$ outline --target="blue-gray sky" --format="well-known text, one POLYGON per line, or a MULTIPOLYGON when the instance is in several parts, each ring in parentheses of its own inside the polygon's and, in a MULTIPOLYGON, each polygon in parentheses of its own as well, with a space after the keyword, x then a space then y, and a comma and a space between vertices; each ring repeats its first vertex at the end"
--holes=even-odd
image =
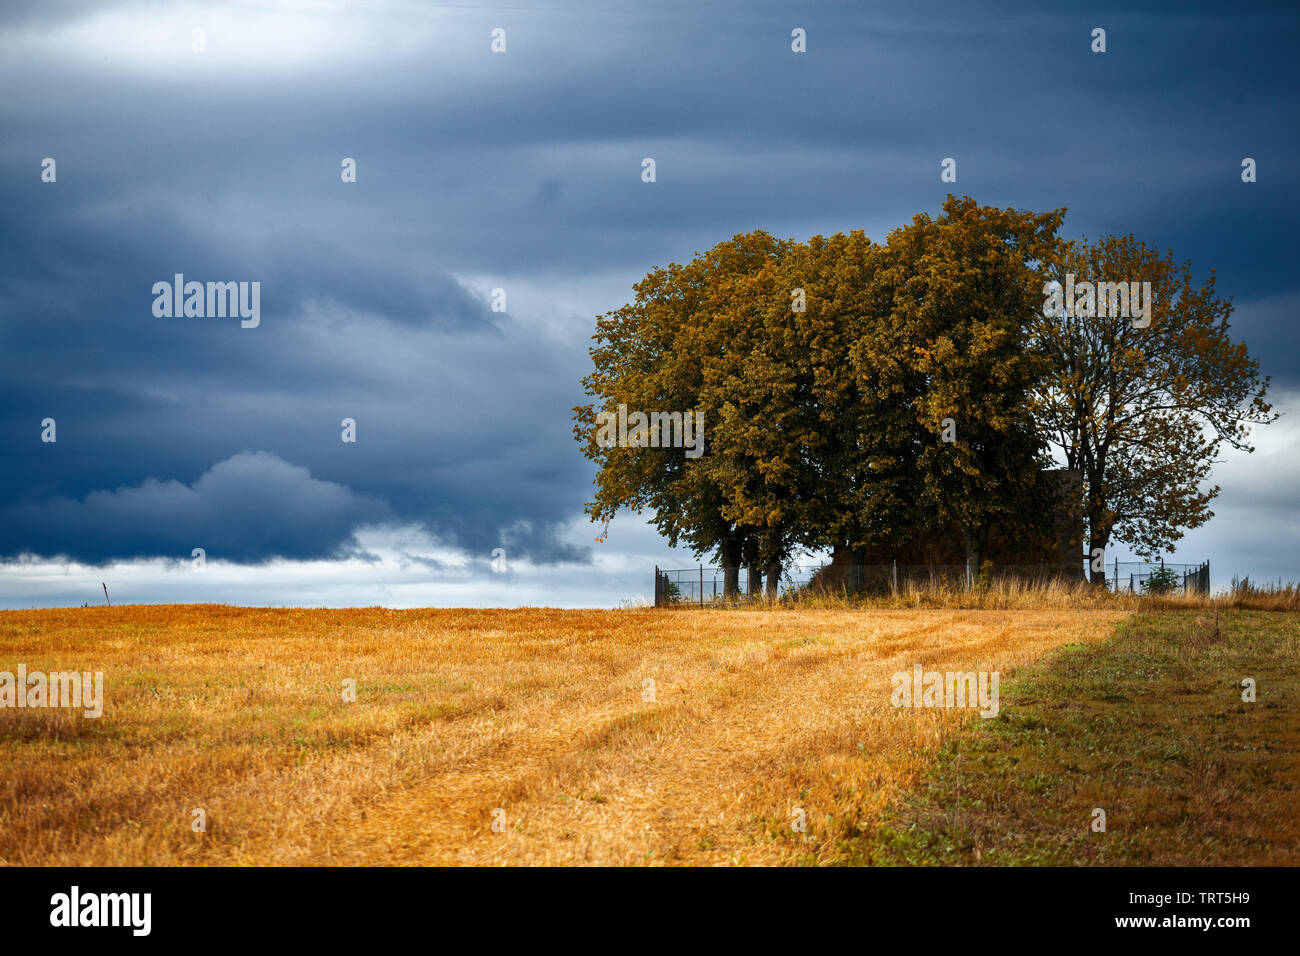
POLYGON ((1068 210, 1065 235, 1133 234, 1208 272, 1237 306, 1233 327, 1269 373, 1282 421, 1259 432, 1259 454, 1224 461, 1215 519, 1182 541, 1173 559, 1212 559, 1217 585, 1233 573, 1296 578, 1300 539, 1293 466, 1300 443, 1300 364, 1295 101, 1300 17, 1290 4, 1110 3, 530 2, 470 3, 6 3, 0 10, 0 448, 0 607, 97 602, 103 580, 121 603, 208 600, 258 604, 611 604, 650 593, 649 567, 687 564, 631 514, 599 545, 581 512, 594 475, 569 434, 595 314, 620 306, 646 271, 754 228, 797 238, 861 228, 877 240, 955 191, 991 205, 1068 210), (178 273, 196 281, 260 281, 262 323, 154 317, 152 285, 178 273), (957 183, 940 182, 942 158, 957 159, 957 183), (1241 182, 1242 158, 1257 160, 1258 182, 1241 182), (356 444, 340 441, 342 418, 357 420, 356 444), (356 159, 357 183, 340 181, 342 158, 356 159), (807 53, 791 52, 793 28, 807 30, 807 53), (507 312, 490 310, 491 289, 506 289, 507 312), (1106 29, 1106 53, 1090 51, 1094 27, 1106 29), (41 442, 43 419, 56 419, 57 442, 41 442), (645 156, 656 159, 657 182, 640 179, 645 156), (41 181, 43 158, 57 161, 56 182, 41 181), (505 29, 506 53, 490 50, 496 27, 505 29), (208 556, 202 575, 190 569, 196 547, 208 556), (493 569, 492 549, 505 548, 505 573, 493 569))

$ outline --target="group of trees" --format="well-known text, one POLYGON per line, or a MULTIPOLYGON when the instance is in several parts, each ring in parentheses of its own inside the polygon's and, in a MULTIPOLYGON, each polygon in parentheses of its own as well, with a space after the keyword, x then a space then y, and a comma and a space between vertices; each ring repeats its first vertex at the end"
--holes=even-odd
POLYGON ((654 269, 635 285, 635 301, 597 318, 592 372, 582 380, 591 402, 574 410, 574 435, 598 468, 588 514, 606 527, 620 509, 652 510, 654 524, 674 548, 683 544, 728 568, 727 591, 736 591, 738 566, 748 567, 751 592, 765 576, 772 592, 783 564, 796 550, 830 550, 844 563, 866 550, 895 547, 922 533, 952 536, 977 565, 991 531, 1012 537, 1040 533, 1058 489, 1043 474, 1055 458, 1083 474, 1082 511, 1089 552, 1121 540, 1147 552, 1164 547, 1212 515, 1207 506, 1219 489, 1200 487, 1222 443, 1249 449, 1249 426, 1273 419, 1256 362, 1227 336, 1231 304, 1215 298, 1213 277, 1194 287, 1190 269, 1128 237, 1068 242, 1058 236, 1065 210, 1043 214, 987 207, 949 196, 939 217, 920 215, 876 244, 859 231, 795 242, 757 231, 736 236, 685 263, 654 269), (696 459, 650 442, 605 447, 597 440, 598 416, 623 404, 630 409, 704 412, 706 453, 696 459), (1146 328, 1125 317, 1045 309, 1046 282, 1150 281, 1157 308, 1146 328))

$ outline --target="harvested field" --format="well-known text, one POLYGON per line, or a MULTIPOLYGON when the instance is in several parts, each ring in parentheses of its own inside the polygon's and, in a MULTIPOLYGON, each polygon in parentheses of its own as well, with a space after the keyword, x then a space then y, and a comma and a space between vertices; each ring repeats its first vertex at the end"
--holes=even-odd
POLYGON ((891 708, 890 675, 922 663, 927 669, 1010 673, 1060 645, 1103 641, 1126 614, 1112 610, 801 610, 797 611, 289 610, 202 606, 140 606, 0 612, 0 671, 103 671, 104 716, 93 720, 71 711, 0 708, 0 863, 23 865, 783 864, 844 862, 933 762, 948 734, 977 717, 977 710, 891 708), (193 810, 206 813, 206 833, 192 832, 193 810), (342 687, 356 680, 356 703, 343 701, 342 687), (793 829, 801 808, 807 832, 793 829))

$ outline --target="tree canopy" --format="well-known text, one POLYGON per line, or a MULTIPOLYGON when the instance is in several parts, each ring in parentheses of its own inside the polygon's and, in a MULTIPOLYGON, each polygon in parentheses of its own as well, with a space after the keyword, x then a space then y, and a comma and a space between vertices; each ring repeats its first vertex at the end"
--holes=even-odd
POLYGON ((1216 296, 1214 270, 1197 286, 1189 263, 1176 264, 1170 251, 1163 256, 1132 236, 1064 243, 1055 256, 1049 281, 1080 290, 1070 310, 1045 308, 1039 314, 1032 341, 1048 358, 1048 371, 1036 391, 1036 413, 1045 436, 1083 477, 1083 511, 1090 553, 1100 557, 1113 540, 1148 555, 1172 547, 1185 531, 1205 523, 1214 514, 1208 507, 1220 489, 1203 486, 1223 444, 1252 452, 1251 427, 1277 419, 1265 397, 1269 385, 1243 343, 1233 343, 1228 332, 1232 305, 1216 296), (1112 286, 1122 280, 1130 284, 1128 299, 1149 282, 1145 316, 1124 314, 1122 291, 1112 286), (1112 285, 1099 296, 1101 283, 1112 285))
MULTIPOLYGON (((848 560, 924 536, 951 542, 977 564, 994 529, 1012 537, 1043 533, 1049 516, 1041 504, 1060 491, 1045 477, 1054 447, 1067 466, 1082 472, 1088 544, 1103 549, 1112 538, 1143 548, 1161 547, 1207 518, 1215 489, 1200 488, 1221 442, 1247 448, 1247 425, 1271 420, 1256 362, 1227 336, 1230 305, 1214 298, 1213 276, 1194 288, 1188 264, 1178 268, 1131 238, 1068 243, 1057 236, 1065 210, 1043 214, 989 207, 949 195, 938 218, 921 214, 877 244, 860 232, 780 240, 760 230, 734 236, 693 259, 654 269, 635 285, 633 301, 596 319, 591 371, 582 381, 590 403, 574 408, 574 435, 598 469, 588 514, 605 528, 620 509, 653 511, 653 523, 669 542, 715 558, 727 569, 749 566, 751 590, 762 573, 773 591, 782 565, 797 549, 828 550, 848 560), (691 458, 660 434, 669 419, 654 412, 698 416, 704 422, 704 453, 691 458), (1118 294, 1149 281, 1157 316, 1145 326, 1113 314, 1118 294), (619 407, 648 415, 649 431, 630 430, 614 444, 597 436, 619 407), (1053 309, 1048 292, 1093 288, 1092 307, 1053 309)), ((736 573, 728 571, 727 590, 736 590, 736 573)))

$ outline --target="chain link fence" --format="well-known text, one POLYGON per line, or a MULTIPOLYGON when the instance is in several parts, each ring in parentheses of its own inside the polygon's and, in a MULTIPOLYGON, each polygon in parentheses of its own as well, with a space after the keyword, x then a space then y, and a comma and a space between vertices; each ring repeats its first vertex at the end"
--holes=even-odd
POLYGON ((1197 593, 1208 595, 1210 591, 1209 561, 1198 564, 1178 564, 1166 563, 1162 560, 1151 562, 1143 561, 1121 562, 1116 559, 1108 569, 1107 584, 1112 591, 1145 594, 1186 594, 1197 593))
MULTIPOLYGON (((813 595, 839 596, 858 593, 893 594, 909 590, 962 590, 1009 581, 1025 586, 1084 582, 1087 578, 1082 560, 1078 565, 996 565, 983 574, 972 565, 907 565, 894 563, 873 565, 793 565, 782 569, 775 592, 778 598, 813 595)), ((655 606, 731 606, 769 597, 767 589, 760 587, 751 592, 748 568, 727 568, 701 565, 684 569, 655 569, 655 606)), ((1145 594, 1209 594, 1209 561, 1198 565, 1158 562, 1116 562, 1106 568, 1106 585, 1111 591, 1145 594)))
MULTIPOLYGON (((976 567, 964 565, 907 565, 894 563, 874 565, 796 565, 782 569, 776 590, 777 598, 811 595, 837 596, 858 593, 888 594, 911 589, 972 589, 983 584, 1009 580, 1029 584, 1085 580, 1082 561, 1077 567, 1045 564, 995 566, 983 576, 976 567)), ((729 606, 766 598, 768 592, 760 587, 751 593, 748 569, 743 567, 730 569, 699 565, 688 569, 655 569, 655 605, 729 606)))

